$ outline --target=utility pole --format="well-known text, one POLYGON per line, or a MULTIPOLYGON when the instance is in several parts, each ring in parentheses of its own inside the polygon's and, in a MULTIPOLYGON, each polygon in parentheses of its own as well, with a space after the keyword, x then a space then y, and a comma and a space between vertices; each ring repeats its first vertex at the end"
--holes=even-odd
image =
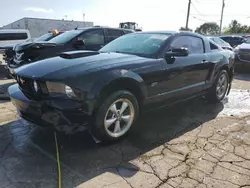
POLYGON ((186 22, 186 29, 188 29, 189 18, 190 12, 191 0, 189 0, 188 5, 187 15, 186 22))
POLYGON ((223 16, 225 4, 225 0, 222 0, 222 8, 221 13, 220 26, 219 35, 221 35, 222 27, 223 16))

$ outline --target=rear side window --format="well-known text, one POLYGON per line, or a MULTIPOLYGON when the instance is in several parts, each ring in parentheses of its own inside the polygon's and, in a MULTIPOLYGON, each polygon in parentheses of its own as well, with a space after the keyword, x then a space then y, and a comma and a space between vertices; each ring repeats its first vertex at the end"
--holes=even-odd
POLYGON ((220 49, 217 47, 219 46, 217 46, 211 42, 210 43, 210 48, 212 51, 220 49))
POLYGON ((230 40, 233 42, 239 42, 243 41, 243 38, 238 37, 234 37, 230 40))
POLYGON ((230 37, 221 37, 221 39, 227 42, 230 42, 230 37))
POLYGON ((124 30, 122 31, 126 34, 133 33, 133 31, 128 30, 124 30))
POLYGON ((183 47, 188 48, 190 54, 199 54, 204 53, 204 45, 202 39, 198 37, 188 36, 180 36, 173 41, 171 45, 171 48, 179 48, 183 47))
POLYGON ((123 35, 122 31, 113 29, 107 29, 107 35, 110 40, 113 40, 121 36, 122 35, 123 35))
POLYGON ((15 40, 24 40, 28 38, 28 37, 27 33, 0 33, 0 41, 15 40))

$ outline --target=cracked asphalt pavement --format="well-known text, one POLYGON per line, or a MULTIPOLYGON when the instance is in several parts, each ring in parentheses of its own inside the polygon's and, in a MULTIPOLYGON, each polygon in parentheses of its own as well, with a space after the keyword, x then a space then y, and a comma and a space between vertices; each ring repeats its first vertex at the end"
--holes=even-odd
MULTIPOLYGON (((74 135, 57 134, 60 154, 62 173, 62 188, 69 188, 171 188, 175 187, 184 188, 250 188, 250 81, 250 75, 236 75, 231 93, 221 104, 209 104, 200 98, 196 99, 167 108, 160 109, 144 114, 133 128, 127 138, 120 142, 112 145, 97 145, 87 132, 78 133, 74 135)), ((56 188, 58 180, 54 136, 53 130, 40 128, 18 118, 14 106, 8 101, 0 101, 0 188, 56 188)))

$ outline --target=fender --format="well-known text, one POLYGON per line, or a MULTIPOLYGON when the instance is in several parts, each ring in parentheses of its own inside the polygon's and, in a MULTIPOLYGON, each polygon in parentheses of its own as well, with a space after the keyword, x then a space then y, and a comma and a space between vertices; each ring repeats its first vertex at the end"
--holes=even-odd
POLYGON ((94 82, 90 92, 88 92, 87 99, 89 102, 89 108, 90 112, 92 112, 99 97, 102 90, 107 86, 113 82, 118 81, 127 81, 132 82, 138 86, 140 90, 143 95, 143 98, 146 98, 147 94, 146 87, 144 81, 141 76, 129 70, 122 69, 116 70, 111 70, 107 72, 99 72, 98 76, 98 80, 97 80, 94 82))
POLYGON ((229 69, 229 57, 226 56, 228 55, 223 55, 223 59, 216 65, 215 66, 213 72, 212 82, 213 84, 215 80, 222 69, 224 69, 228 71, 229 71, 230 67, 229 69))
POLYGON ((104 75, 102 72, 102 75, 98 81, 94 83, 90 93, 92 94, 94 98, 98 97, 102 89, 109 84, 114 81, 119 79, 120 80, 128 80, 132 81, 139 86, 141 91, 144 95, 145 98, 146 96, 146 87, 143 80, 140 75, 136 74, 136 73, 129 70, 121 69, 119 70, 112 70, 104 73, 104 75))

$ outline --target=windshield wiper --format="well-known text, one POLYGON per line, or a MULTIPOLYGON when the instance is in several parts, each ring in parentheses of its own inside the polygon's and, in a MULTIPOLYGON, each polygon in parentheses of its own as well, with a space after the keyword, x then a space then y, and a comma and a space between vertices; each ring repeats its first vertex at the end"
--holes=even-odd
POLYGON ((112 52, 119 53, 124 53, 126 52, 118 51, 114 51, 112 52))

